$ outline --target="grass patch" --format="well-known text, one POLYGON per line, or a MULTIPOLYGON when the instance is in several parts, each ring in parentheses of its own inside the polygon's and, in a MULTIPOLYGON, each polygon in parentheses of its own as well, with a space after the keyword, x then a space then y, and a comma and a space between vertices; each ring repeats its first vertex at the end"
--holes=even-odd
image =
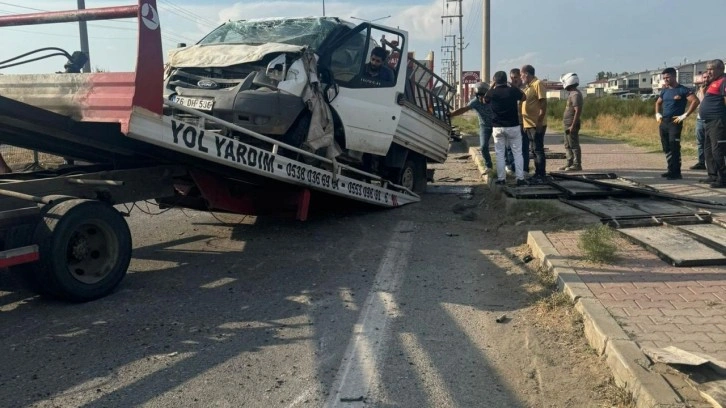
MULTIPOLYGON (((626 100, 606 97, 600 98, 590 97, 585 99, 585 104, 583 109, 581 133, 582 136, 591 136, 624 142, 634 146, 643 147, 652 152, 661 152, 662 148, 659 135, 658 125, 654 117, 654 101, 626 100)), ((697 147, 695 132, 695 113, 684 122, 681 140, 681 151, 684 156, 695 155, 697 147)), ((548 131, 563 132, 562 118, 566 101, 550 100, 548 104, 548 131)))
POLYGON ((618 386, 613 378, 611 376, 607 382, 601 384, 596 388, 596 392, 600 397, 609 401, 612 408, 632 408, 636 406, 635 401, 631 393, 627 390, 618 386))
POLYGON ((516 202, 512 203, 508 210, 508 216, 515 218, 520 218, 524 215, 528 221, 541 221, 556 218, 565 214, 567 214, 556 206, 546 201, 540 200, 517 200, 516 202))
POLYGON ((558 291, 538 300, 536 304, 536 308, 541 311, 546 312, 550 312, 564 308, 571 308, 573 305, 573 303, 568 295, 563 292, 558 291))
POLYGON ((458 128, 462 134, 466 134, 479 135, 479 122, 478 117, 474 116, 458 116, 453 118, 452 119, 452 125, 458 128))
POLYGON ((595 262, 604 263, 614 260, 617 249, 615 242, 615 232, 608 226, 600 224, 601 225, 592 226, 586 229, 582 234, 578 243, 579 248, 585 253, 586 259, 595 262))

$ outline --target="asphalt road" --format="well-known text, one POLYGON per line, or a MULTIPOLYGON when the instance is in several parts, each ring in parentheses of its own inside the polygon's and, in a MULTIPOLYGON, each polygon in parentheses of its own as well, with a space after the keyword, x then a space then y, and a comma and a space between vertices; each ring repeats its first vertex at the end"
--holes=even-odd
MULTIPOLYGON (((507 248, 486 222, 465 221, 451 210, 454 205, 477 203, 481 195, 466 200, 456 195, 426 194, 422 202, 393 210, 339 205, 313 214, 308 222, 296 222, 287 217, 265 218, 175 210, 152 216, 158 210, 141 202, 128 219, 134 239, 134 254, 129 273, 115 294, 86 304, 71 304, 42 299, 22 290, 5 270, 0 273, 0 406, 101 407, 128 406, 173 407, 361 407, 421 407, 532 406, 522 369, 530 363, 521 326, 494 321, 501 313, 513 317, 526 301, 523 273, 507 248)), ((471 163, 454 162, 441 168, 439 175, 460 175, 463 184, 479 177, 471 163)), ((480 206, 472 216, 497 218, 480 206)))

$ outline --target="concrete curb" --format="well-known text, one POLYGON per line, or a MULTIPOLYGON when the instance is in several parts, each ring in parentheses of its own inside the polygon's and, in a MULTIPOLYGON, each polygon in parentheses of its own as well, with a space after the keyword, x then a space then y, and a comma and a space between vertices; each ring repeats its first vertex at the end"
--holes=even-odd
POLYGON ((582 315, 585 335, 589 343, 598 354, 605 357, 617 384, 631 392, 638 408, 652 407, 665 408, 687 406, 682 398, 673 390, 681 384, 671 384, 659 374, 650 370, 651 362, 634 341, 631 341, 622 328, 569 265, 566 258, 562 257, 542 231, 529 231, 527 243, 536 258, 554 273, 557 279, 558 288, 569 296, 575 303, 575 308, 582 315))
POLYGON ((487 177, 487 171, 485 163, 480 149, 477 147, 470 146, 468 151, 477 167, 479 171, 481 177, 487 177))

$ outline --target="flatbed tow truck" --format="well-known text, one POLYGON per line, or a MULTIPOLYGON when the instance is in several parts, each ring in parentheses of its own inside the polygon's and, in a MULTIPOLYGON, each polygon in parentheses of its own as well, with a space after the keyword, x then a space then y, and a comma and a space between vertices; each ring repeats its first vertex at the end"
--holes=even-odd
POLYGON ((419 201, 419 196, 408 189, 377 176, 295 147, 162 98, 163 68, 160 27, 155 0, 140 0, 137 5, 6 16, 0 17, 0 27, 137 17, 139 31, 136 71, 119 73, 74 73, 0 76, 0 143, 31 149, 73 159, 80 164, 63 166, 57 169, 3 175, 0 184, 0 267, 7 267, 39 294, 72 301, 89 301, 110 294, 124 278, 131 258, 132 238, 123 213, 113 206, 145 200, 156 200, 161 205, 246 214, 258 214, 283 208, 296 211, 296 219, 306 220, 312 192, 320 192, 383 207, 395 207, 419 201), (256 139, 254 145, 164 115, 164 105, 197 117, 202 125, 206 120, 256 139), (41 103, 26 103, 4 96, 3 87, 11 81, 14 88, 27 86, 41 103), (49 98, 43 100, 45 88, 49 98))

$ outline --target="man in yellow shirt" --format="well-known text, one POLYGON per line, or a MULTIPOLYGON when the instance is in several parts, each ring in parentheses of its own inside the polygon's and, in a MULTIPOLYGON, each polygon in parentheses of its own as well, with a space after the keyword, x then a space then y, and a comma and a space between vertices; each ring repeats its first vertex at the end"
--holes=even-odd
POLYGON ((521 105, 522 118, 524 130, 528 137, 529 141, 530 149, 534 154, 535 173, 530 181, 535 183, 540 182, 546 182, 546 161, 544 151, 544 137, 547 125, 546 118, 547 105, 546 92, 544 85, 535 75, 535 70, 533 66, 529 65, 524 65, 521 69, 521 76, 524 86, 523 90, 525 97, 524 101, 521 105))

